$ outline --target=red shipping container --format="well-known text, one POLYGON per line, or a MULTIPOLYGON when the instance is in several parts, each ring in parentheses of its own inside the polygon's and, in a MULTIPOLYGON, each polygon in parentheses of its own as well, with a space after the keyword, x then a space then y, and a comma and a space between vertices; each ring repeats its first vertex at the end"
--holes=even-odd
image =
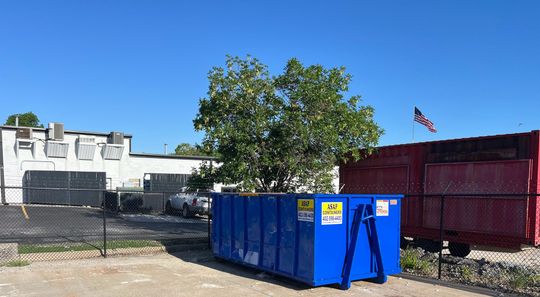
POLYGON ((532 132, 389 146, 378 148, 375 153, 360 161, 340 164, 340 184, 343 193, 401 193, 409 195, 403 200, 402 215, 402 236, 437 241, 439 236, 441 194, 445 193, 444 239, 454 243, 510 248, 519 248, 523 245, 540 246, 540 199, 532 194, 537 193, 539 184, 539 131, 532 132), (490 196, 480 196, 484 194, 495 194, 490 196))

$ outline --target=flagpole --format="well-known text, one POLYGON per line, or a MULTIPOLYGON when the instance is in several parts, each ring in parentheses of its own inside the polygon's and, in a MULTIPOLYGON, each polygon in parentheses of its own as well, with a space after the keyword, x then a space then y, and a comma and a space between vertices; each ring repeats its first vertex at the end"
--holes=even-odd
POLYGON ((414 111, 413 109, 413 113, 412 128, 412 141, 414 144, 414 121, 415 123, 414 118, 414 111))

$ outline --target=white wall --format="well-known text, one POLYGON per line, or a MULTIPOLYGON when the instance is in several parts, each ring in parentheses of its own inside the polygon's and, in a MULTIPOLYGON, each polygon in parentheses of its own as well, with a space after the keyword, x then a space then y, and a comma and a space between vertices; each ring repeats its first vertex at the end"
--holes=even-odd
MULTIPOLYGON (((101 135, 86 135, 65 132, 64 142, 69 144, 67 158, 50 158, 46 156, 45 151, 46 135, 44 130, 33 130, 34 141, 34 155, 28 150, 19 150, 19 155, 16 154, 16 129, 2 129, 4 161, 5 182, 7 186, 22 186, 23 175, 26 170, 86 171, 106 172, 109 183, 108 187, 113 189, 117 187, 128 186, 135 186, 134 181, 139 180, 142 186, 144 173, 165 173, 190 174, 193 168, 198 168, 202 160, 142 156, 130 155, 130 138, 124 138, 124 149, 120 160, 112 160, 104 159, 102 155, 103 146, 107 141, 107 136, 101 135), (93 160, 78 160, 76 153, 76 142, 79 136, 88 137, 94 137, 97 144, 93 160)), ((14 203, 21 202, 20 195, 11 195, 7 192, 6 197, 8 203, 14 203)), ((335 177, 334 182, 335 192, 339 189, 338 167, 334 167, 335 177)), ((222 185, 216 184, 214 190, 219 191, 222 185)))
MULTIPOLYGON (((107 136, 93 135, 85 135, 66 133, 64 137, 64 142, 69 144, 67 158, 57 158, 47 157, 45 153, 46 136, 45 131, 33 130, 34 141, 34 156, 30 150, 22 149, 16 155, 16 130, 3 128, 2 133, 2 146, 4 157, 4 166, 5 182, 7 186, 22 186, 23 175, 26 170, 86 171, 106 172, 106 176, 111 182, 110 187, 114 188, 133 184, 133 180, 139 179, 142 183, 144 173, 173 173, 188 174, 203 161, 196 160, 173 158, 130 156, 130 138, 124 138, 124 149, 120 160, 112 160, 104 159, 102 155, 102 149, 107 140, 107 136), (77 158, 75 146, 79 136, 88 137, 94 137, 98 145, 95 151, 93 160, 81 160, 77 158)), ((10 200, 10 195, 6 195, 7 201, 12 203, 21 202, 19 197, 10 200)))

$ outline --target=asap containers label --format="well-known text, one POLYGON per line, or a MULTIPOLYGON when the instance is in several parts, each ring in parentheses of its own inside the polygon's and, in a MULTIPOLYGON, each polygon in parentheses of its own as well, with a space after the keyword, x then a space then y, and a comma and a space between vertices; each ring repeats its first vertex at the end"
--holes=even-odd
POLYGON ((389 200, 377 200, 376 203, 376 216, 389 216, 389 200))
POLYGON ((322 202, 322 219, 321 224, 324 225, 329 225, 342 224, 343 220, 343 203, 341 202, 322 202))
POLYGON ((297 217, 298 221, 313 222, 314 222, 314 200, 312 199, 298 199, 297 202, 297 217))

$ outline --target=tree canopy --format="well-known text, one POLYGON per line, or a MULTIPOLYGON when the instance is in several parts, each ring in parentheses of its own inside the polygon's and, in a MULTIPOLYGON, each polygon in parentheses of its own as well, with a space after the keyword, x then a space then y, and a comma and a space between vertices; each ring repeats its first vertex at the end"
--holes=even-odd
POLYGON ((206 152, 197 144, 193 145, 189 143, 180 143, 175 149, 175 154, 177 155, 198 156, 205 156, 209 154, 206 152))
POLYGON ((14 126, 16 123, 16 117, 19 117, 19 126, 32 127, 43 128, 43 124, 40 124, 40 121, 38 117, 32 112, 25 112, 27 113, 17 114, 13 114, 8 117, 5 123, 5 125, 9 125, 14 126))
POLYGON ((266 65, 249 56, 245 59, 227 56, 226 67, 215 67, 208 73, 209 86, 206 98, 200 100, 198 113, 194 121, 195 130, 206 132, 202 144, 205 151, 216 152, 220 166, 212 170, 213 177, 216 182, 239 185, 242 190, 254 190, 262 192, 290 192, 299 191, 332 192, 333 169, 340 161, 360 158, 360 150, 371 151, 383 132, 373 120, 374 108, 361 104, 360 96, 356 95, 346 98, 351 77, 343 67, 328 69, 320 65, 305 66, 297 59, 290 59, 281 75, 271 76, 266 65))

